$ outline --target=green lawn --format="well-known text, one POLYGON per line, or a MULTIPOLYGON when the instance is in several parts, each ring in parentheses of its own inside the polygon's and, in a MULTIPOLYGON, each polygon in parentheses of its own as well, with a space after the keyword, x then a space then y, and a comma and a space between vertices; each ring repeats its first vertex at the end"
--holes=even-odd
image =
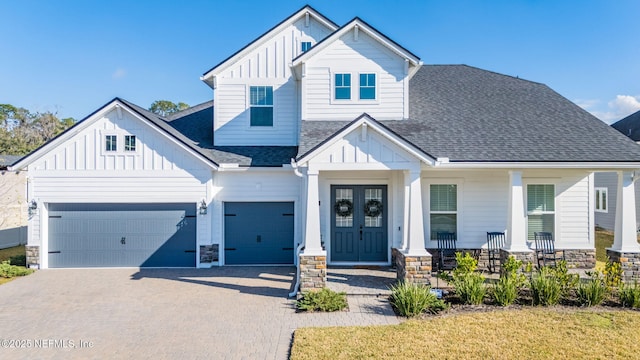
POLYGON ((571 308, 527 308, 520 309, 438 316, 422 320, 410 320, 400 325, 386 326, 317 328, 304 328, 296 330, 291 355, 293 360, 314 359, 540 359, 624 359, 637 358, 640 353, 640 312, 628 310, 586 310, 571 308))

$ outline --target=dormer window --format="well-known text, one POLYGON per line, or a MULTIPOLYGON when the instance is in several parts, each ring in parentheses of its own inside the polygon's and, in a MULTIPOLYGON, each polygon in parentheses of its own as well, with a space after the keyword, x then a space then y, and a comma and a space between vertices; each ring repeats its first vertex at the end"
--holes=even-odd
POLYGON ((301 50, 303 53, 307 51, 311 48, 312 44, 310 41, 305 41, 301 42, 301 50))
POLYGON ((270 86, 250 86, 250 126, 273 126, 273 88, 270 86))
POLYGON ((359 81, 360 79, 359 88, 359 95, 361 100, 376 100, 376 75, 372 73, 367 73, 365 74, 360 74, 359 81))
POLYGON ((351 99, 351 74, 335 74, 335 100, 347 100, 351 99))
POLYGON ((105 138, 105 151, 109 152, 113 152, 117 151, 117 136, 115 135, 106 135, 105 138))

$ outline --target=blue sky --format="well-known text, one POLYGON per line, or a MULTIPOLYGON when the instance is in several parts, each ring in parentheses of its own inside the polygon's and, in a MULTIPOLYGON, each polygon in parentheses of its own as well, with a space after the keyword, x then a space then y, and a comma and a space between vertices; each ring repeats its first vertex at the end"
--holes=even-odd
POLYGON ((417 0, 391 1, 372 0, 260 1, 142 1, 0 0, 0 45, 0 103, 8 103, 35 111, 55 111, 61 117, 83 118, 117 95, 146 108, 155 100, 164 99, 193 105, 212 99, 212 91, 198 78, 206 71, 303 6, 307 3, 341 26, 357 15, 420 57, 425 64, 465 64, 546 84, 608 123, 640 110, 640 0, 506 1, 439 1, 417 0))

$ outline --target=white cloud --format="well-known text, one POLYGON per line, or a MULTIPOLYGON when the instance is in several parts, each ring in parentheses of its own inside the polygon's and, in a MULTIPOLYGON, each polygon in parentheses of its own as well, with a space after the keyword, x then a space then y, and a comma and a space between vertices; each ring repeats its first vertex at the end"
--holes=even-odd
POLYGON ((615 122, 635 112, 640 110, 640 95, 636 96, 628 95, 617 95, 616 98, 608 102, 606 109, 598 109, 596 108, 600 101, 598 100, 576 100, 575 102, 584 109, 608 124, 615 122))
POLYGON ((126 76, 126 70, 122 68, 117 68, 112 74, 112 78, 114 79, 118 79, 122 78, 126 76))

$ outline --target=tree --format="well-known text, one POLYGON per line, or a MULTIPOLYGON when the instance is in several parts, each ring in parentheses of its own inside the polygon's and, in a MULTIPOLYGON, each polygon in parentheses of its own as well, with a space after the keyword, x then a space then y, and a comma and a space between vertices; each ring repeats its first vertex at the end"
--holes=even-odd
POLYGON ((0 104, 0 154, 9 154, 22 155, 27 154, 51 139, 75 123, 74 118, 68 118, 61 120, 57 117, 55 113, 48 112, 40 113, 32 113, 23 108, 18 108, 9 104, 0 104))
POLYGON ((163 117, 170 115, 179 111, 186 110, 184 109, 190 108, 188 104, 181 102, 177 104, 167 100, 157 100, 152 103, 149 109, 152 112, 163 117))

